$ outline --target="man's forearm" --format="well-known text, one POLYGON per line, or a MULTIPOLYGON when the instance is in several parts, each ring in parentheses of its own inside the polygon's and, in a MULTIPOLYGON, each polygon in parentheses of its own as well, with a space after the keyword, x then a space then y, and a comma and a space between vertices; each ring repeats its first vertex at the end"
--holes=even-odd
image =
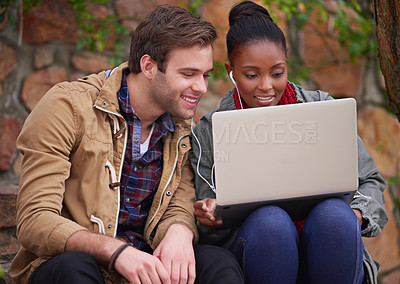
POLYGON ((174 234, 185 234, 186 237, 192 241, 194 236, 193 232, 189 226, 182 222, 178 222, 171 224, 171 225, 168 230, 167 233, 174 234))
POLYGON ((80 251, 85 252, 89 254, 95 258, 99 263, 103 265, 107 265, 109 260, 111 256, 124 242, 120 240, 104 235, 99 234, 84 230, 75 233, 68 239, 65 247, 65 251, 80 251))

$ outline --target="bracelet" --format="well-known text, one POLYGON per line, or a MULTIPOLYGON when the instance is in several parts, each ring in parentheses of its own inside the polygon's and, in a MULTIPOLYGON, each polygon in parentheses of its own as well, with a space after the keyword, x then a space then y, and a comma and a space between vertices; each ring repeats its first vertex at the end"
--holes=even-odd
POLYGON ((112 272, 116 272, 115 267, 115 263, 119 255, 129 246, 133 246, 132 243, 128 242, 120 246, 112 255, 108 263, 108 271, 112 273, 112 272))

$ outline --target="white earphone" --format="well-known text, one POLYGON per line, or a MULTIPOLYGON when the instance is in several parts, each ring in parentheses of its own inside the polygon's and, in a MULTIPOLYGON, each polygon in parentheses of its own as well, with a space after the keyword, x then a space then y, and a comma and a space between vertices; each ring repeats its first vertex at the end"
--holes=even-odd
POLYGON ((191 131, 192 135, 195 139, 199 147, 199 153, 196 170, 198 175, 211 189, 214 193, 216 192, 215 188, 214 179, 214 168, 215 164, 213 163, 210 176, 211 180, 211 185, 210 183, 207 179, 200 174, 200 169, 199 171, 202 152, 202 148, 200 142, 197 137, 193 130, 193 119, 192 117, 191 126, 191 131))
MULTIPOLYGON (((214 170, 215 164, 212 166, 210 175, 211 181, 209 182, 206 178, 201 175, 199 168, 200 168, 200 164, 202 153, 202 148, 200 142, 197 137, 193 130, 193 119, 192 117, 191 130, 192 136, 194 137, 199 147, 199 156, 198 158, 196 170, 198 175, 211 189, 214 193, 216 191, 215 187, 214 178, 214 170)), ((244 109, 242 103, 240 94, 236 82, 233 77, 233 73, 234 72, 230 71, 229 76, 232 82, 233 82, 238 93, 239 100, 241 108, 242 109, 244 109)))
POLYGON ((230 71, 229 74, 229 76, 231 80, 234 84, 238 94, 240 106, 241 106, 241 109, 244 109, 242 102, 240 93, 238 88, 236 82, 233 77, 233 71, 230 71))
POLYGON ((237 87, 236 83, 233 77, 233 71, 230 71, 229 76, 232 82, 233 82, 236 87, 237 87))

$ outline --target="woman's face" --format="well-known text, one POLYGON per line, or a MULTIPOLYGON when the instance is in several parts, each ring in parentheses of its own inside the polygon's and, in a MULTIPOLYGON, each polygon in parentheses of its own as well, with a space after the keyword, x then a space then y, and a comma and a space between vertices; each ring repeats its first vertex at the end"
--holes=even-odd
POLYGON ((232 71, 233 78, 235 79, 241 97, 249 108, 277 105, 282 96, 287 84, 287 70, 285 53, 281 45, 267 41, 261 41, 242 46, 233 52, 231 60, 232 65, 226 63, 226 67, 228 74, 232 71))

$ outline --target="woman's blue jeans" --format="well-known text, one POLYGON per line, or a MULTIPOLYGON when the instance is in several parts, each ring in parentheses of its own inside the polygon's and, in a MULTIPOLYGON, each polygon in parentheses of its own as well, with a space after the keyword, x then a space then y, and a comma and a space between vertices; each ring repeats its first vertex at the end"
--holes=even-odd
POLYGON ((307 217, 300 236, 290 216, 282 208, 275 206, 264 206, 253 212, 245 221, 230 248, 238 260, 244 272, 246 283, 325 283, 352 283, 356 284, 363 283, 364 276, 363 263, 363 246, 361 236, 361 228, 357 218, 353 211, 347 203, 339 199, 332 198, 323 201, 314 207, 307 217))

